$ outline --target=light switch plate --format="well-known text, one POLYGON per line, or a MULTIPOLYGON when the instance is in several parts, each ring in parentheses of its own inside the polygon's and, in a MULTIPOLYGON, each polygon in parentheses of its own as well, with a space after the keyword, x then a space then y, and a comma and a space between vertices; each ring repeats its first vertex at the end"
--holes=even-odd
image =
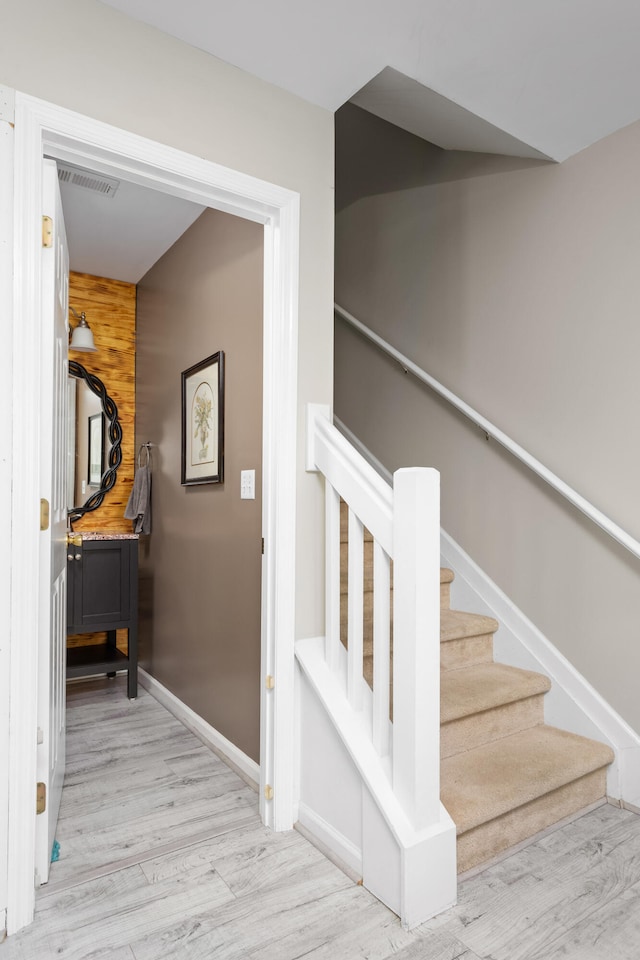
POLYGON ((255 499, 255 470, 241 470, 241 499, 255 499))

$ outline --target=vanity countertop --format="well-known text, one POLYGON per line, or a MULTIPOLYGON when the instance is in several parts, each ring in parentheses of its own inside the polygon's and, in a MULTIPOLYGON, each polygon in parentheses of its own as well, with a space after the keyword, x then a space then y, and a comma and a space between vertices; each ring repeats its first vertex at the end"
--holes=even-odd
POLYGON ((91 541, 104 540, 112 540, 139 539, 139 534, 131 532, 130 533, 118 532, 95 532, 77 531, 81 536, 83 540, 91 541))

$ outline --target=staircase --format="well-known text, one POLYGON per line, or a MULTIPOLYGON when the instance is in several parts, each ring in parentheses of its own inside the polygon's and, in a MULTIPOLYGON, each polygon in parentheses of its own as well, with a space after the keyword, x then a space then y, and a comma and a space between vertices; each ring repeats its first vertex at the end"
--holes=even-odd
MULTIPOLYGON (((450 609, 450 587, 455 575, 445 568, 440 575, 441 591, 441 799, 457 827, 457 873, 463 873, 484 863, 557 822, 582 811, 606 796, 606 768, 613 759, 613 751, 603 744, 544 724, 543 699, 551 684, 547 676, 493 662, 493 635, 499 624, 490 617, 450 609)), ((372 551, 371 536, 365 530, 364 613, 364 677, 372 687, 373 667, 372 617, 373 600, 372 551)), ((347 646, 347 612, 346 608, 348 543, 345 505, 341 513, 341 608, 341 640, 347 646)))

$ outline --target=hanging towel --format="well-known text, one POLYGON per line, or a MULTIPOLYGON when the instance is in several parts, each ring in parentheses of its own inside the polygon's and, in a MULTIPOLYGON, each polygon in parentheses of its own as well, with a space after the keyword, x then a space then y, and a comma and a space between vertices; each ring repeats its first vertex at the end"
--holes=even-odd
POLYGON ((151 472, 148 464, 138 467, 135 474, 133 488, 125 510, 124 517, 133 521, 133 532, 138 533, 149 534, 151 530, 151 472))

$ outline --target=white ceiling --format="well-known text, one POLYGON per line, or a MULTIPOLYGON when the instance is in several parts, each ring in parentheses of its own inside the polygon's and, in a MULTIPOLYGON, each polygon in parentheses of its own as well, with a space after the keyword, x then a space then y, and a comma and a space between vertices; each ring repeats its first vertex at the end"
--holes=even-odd
MULTIPOLYGON (((286 0, 179 0, 102 0, 106 3, 333 112, 348 100, 444 148, 562 160, 640 117, 640 0, 464 0, 286 0)), ((73 270, 136 283, 201 213, 202 207, 122 181, 112 199, 77 187, 62 184, 63 204, 73 270)))
POLYGON ((64 182, 60 184, 64 218, 70 257, 70 268, 75 271, 135 283, 139 281, 151 267, 197 218, 205 208, 201 206, 119 179, 114 196, 106 196, 94 190, 64 182))
POLYGON ((360 105, 437 143, 444 136, 450 148, 506 152, 549 157, 560 161, 640 117, 640 1, 632 0, 393 0, 232 0, 102 0, 116 8, 333 112, 381 74, 360 105), (410 96, 399 88, 410 86, 415 82, 410 96))

